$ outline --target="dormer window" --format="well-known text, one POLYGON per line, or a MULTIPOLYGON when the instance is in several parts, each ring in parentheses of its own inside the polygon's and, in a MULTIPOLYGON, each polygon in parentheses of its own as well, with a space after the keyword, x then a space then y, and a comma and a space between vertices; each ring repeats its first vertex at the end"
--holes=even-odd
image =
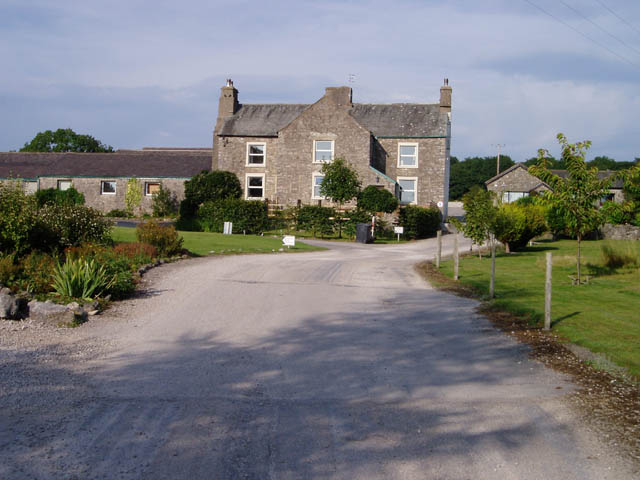
POLYGON ((327 163, 332 161, 334 157, 334 140, 315 140, 314 143, 314 154, 313 163, 327 163))
POLYGON ((266 143, 247 143, 247 151, 246 166, 265 166, 266 154, 266 143))

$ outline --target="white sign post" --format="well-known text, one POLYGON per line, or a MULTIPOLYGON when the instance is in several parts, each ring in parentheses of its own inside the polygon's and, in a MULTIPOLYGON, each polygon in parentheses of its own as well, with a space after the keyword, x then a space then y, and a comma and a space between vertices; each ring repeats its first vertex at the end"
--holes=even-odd
POLYGON ((403 226, 398 226, 394 227, 394 233, 398 234, 397 235, 397 240, 399 243, 400 238, 400 235, 404 233, 404 229, 403 226))
POLYGON ((232 222, 224 222, 223 234, 231 235, 232 233, 232 222))
POLYGON ((295 236, 287 235, 283 237, 283 245, 288 247, 289 248, 293 246, 294 248, 295 246, 295 236))

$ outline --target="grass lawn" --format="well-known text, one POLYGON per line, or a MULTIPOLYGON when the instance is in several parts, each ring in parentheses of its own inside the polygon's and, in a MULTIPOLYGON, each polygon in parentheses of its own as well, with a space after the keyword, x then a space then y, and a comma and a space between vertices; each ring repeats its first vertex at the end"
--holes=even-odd
MULTIPOLYGON (((184 247, 193 254, 203 256, 217 254, 260 253, 269 253, 284 248, 284 252, 297 252, 317 250, 324 250, 324 248, 312 246, 296 240, 296 246, 291 248, 283 247, 281 238, 276 238, 268 236, 246 235, 225 235, 216 233, 179 231, 184 240, 184 247)), ((137 242, 135 228, 121 227, 113 227, 112 236, 115 242, 137 242)))
MULTIPOLYGON (((568 275, 575 275, 576 263, 576 242, 567 240, 542 242, 521 252, 510 254, 498 253, 496 260, 496 298, 492 302, 492 306, 518 314, 527 314, 533 322, 542 323, 544 312, 545 252, 553 252, 552 329, 569 341, 605 355, 609 360, 628 369, 636 378, 640 378, 640 267, 623 267, 613 271, 604 267, 601 249, 602 241, 584 241, 582 251, 583 274, 593 275, 588 285, 572 286, 568 275)), ((460 259, 460 282, 470 286, 481 295, 488 296, 488 291, 491 261, 489 257, 465 256, 460 259)), ((441 264, 441 271, 450 278, 453 273, 453 261, 447 260, 441 264)), ((627 248, 636 249, 640 256, 640 242, 625 243, 627 248)), ((607 244, 622 246, 622 242, 608 241, 607 244)))

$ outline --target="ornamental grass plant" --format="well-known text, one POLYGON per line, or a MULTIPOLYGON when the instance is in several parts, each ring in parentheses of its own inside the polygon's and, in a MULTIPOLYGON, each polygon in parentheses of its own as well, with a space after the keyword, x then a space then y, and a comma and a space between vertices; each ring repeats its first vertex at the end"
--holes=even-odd
POLYGON ((53 276, 53 287, 56 293, 64 297, 76 298, 87 300, 100 296, 103 292, 109 288, 114 281, 113 277, 109 275, 104 266, 99 264, 94 259, 75 259, 67 258, 63 264, 57 263, 54 269, 53 276))

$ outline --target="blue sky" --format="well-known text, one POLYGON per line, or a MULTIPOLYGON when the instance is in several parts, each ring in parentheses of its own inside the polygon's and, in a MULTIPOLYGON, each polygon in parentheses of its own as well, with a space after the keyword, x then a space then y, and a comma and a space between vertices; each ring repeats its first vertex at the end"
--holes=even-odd
POLYGON ((589 139, 594 142, 588 156, 608 155, 620 161, 640 157, 640 3, 636 0, 429 0, 259 1, 219 1, 63 0, 53 1, 3 0, 0 4, 0 151, 18 149, 39 131, 63 127, 90 134, 116 148, 140 148, 146 146, 210 146, 220 86, 231 76, 244 103, 312 103, 322 95, 326 86, 347 85, 349 74, 355 74, 354 101, 366 103, 437 102, 443 78, 448 77, 453 88, 453 130, 452 153, 460 157, 495 154, 494 143, 506 144, 504 151, 518 161, 534 156, 541 146, 557 154, 556 134, 563 131, 571 141, 589 139))

